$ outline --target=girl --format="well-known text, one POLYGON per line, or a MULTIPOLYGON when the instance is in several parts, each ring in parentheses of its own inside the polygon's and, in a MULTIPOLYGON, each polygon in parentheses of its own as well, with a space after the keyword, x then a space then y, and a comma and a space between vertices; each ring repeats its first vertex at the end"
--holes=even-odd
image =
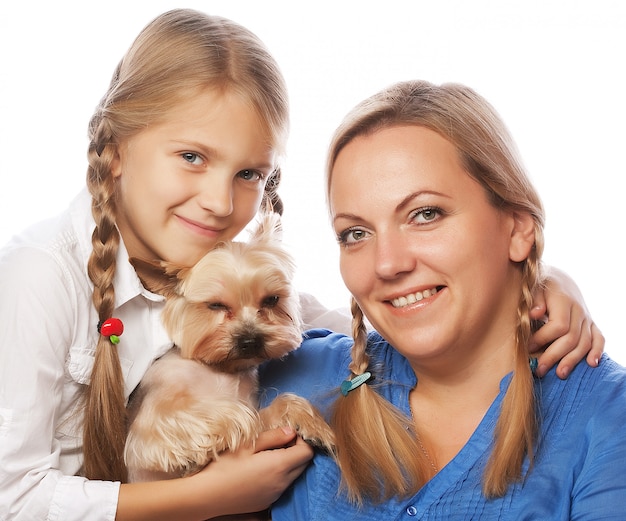
MULTIPOLYGON (((117 520, 165 519, 200 520, 222 515, 263 510, 282 493, 312 457, 311 449, 290 431, 275 430, 262 435, 254 447, 223 456, 197 475, 176 480, 126 485, 122 452, 125 436, 125 404, 151 362, 172 347, 159 321, 164 298, 144 290, 127 259, 131 256, 193 264, 218 242, 236 237, 262 207, 282 208, 277 191, 288 126, 288 107, 284 81, 276 64, 260 41, 246 29, 230 21, 188 10, 175 10, 158 17, 142 31, 116 69, 109 88, 91 119, 87 188, 63 215, 26 231, 7 246, 0 257, 0 312, 3 318, 0 341, 0 519, 117 520), (119 317, 125 327, 117 344, 111 343, 109 318, 119 317)), ((551 318, 567 323, 562 332, 555 328, 535 340, 541 344, 565 334, 547 362, 571 352, 565 362, 570 365, 589 352, 596 358, 604 342, 591 325, 580 298, 560 298, 557 290, 549 299, 551 318)), ((304 302, 305 322, 333 327, 331 315, 326 314, 322 323, 315 319, 325 311, 310 299, 304 302)), ((541 293, 537 314, 546 312, 541 293)))
POLYGON ((605 356, 598 370, 581 363, 564 382, 551 371, 541 379, 534 375, 535 361, 527 356, 533 330, 532 293, 542 284, 543 208, 519 161, 512 140, 492 107, 472 90, 458 85, 437 86, 417 81, 397 84, 364 101, 348 115, 336 133, 330 147, 327 192, 332 222, 339 242, 341 274, 353 297, 353 342, 345 336, 316 331, 283 363, 269 363, 261 384, 312 398, 331 415, 338 441, 339 469, 330 458, 319 455, 273 510, 273 519, 377 520, 382 519, 621 520, 625 518, 626 466, 626 370, 605 356), (368 335, 362 323, 365 315, 377 331, 368 335), (334 389, 337 399, 329 404, 329 391, 334 389))

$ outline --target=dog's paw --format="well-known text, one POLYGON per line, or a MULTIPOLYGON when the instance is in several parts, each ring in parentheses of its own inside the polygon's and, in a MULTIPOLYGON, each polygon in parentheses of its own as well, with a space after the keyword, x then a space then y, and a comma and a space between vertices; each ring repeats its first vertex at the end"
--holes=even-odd
POLYGON ((263 427, 267 429, 282 426, 291 426, 301 438, 315 448, 330 455, 335 455, 335 437, 333 431, 320 413, 308 400, 290 393, 285 393, 280 395, 267 407, 260 411, 263 427))

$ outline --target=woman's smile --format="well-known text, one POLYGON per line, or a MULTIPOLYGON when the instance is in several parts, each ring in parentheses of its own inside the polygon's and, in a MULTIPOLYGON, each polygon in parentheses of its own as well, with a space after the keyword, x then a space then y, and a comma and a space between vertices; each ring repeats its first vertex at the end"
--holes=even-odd
POLYGON ((421 301, 425 299, 427 300, 437 294, 438 290, 437 286, 433 288, 409 293, 403 296, 397 297, 390 300, 391 303, 394 308, 404 308, 411 305, 421 301))

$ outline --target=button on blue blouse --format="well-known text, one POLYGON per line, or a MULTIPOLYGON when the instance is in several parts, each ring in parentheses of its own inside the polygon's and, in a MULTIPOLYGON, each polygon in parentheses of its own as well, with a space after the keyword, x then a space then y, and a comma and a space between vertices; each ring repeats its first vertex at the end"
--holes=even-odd
MULTIPOLYGON (((331 458, 318 453, 304 474, 289 488, 272 509, 272 521, 372 521, 410 519, 451 521, 488 520, 590 520, 626 520, 626 404, 626 370, 604 355, 598 368, 593 369, 583 362, 577 366, 567 380, 560 380, 553 371, 535 383, 542 418, 539 447, 534 466, 524 482, 512 485, 504 497, 488 500, 481 493, 481 479, 489 454, 493 432, 502 399, 511 377, 503 378, 500 393, 467 443, 452 461, 412 497, 404 500, 393 498, 381 504, 364 503, 361 509, 349 503, 341 492, 339 470, 331 458)), ((311 399, 325 414, 338 394, 341 383, 349 373, 351 339, 325 330, 313 330, 306 333, 302 346, 282 361, 269 361, 261 370, 262 405, 269 403, 279 392, 292 392, 311 399)), ((407 361, 376 333, 370 333, 369 346, 378 392, 409 416, 408 395, 417 382, 407 361)))

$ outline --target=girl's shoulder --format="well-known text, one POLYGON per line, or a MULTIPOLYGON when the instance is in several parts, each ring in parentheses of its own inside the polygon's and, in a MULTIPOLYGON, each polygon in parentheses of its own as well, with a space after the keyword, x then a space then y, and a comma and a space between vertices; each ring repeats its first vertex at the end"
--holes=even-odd
POLYGON ((81 192, 70 204, 67 209, 57 215, 30 225, 14 236, 4 245, 0 249, 0 261, 5 265, 27 261, 35 263, 40 262, 44 264, 51 262, 72 264, 76 262, 84 263, 91 250, 91 235, 93 231, 93 220, 91 216, 90 203, 87 193, 81 192))

